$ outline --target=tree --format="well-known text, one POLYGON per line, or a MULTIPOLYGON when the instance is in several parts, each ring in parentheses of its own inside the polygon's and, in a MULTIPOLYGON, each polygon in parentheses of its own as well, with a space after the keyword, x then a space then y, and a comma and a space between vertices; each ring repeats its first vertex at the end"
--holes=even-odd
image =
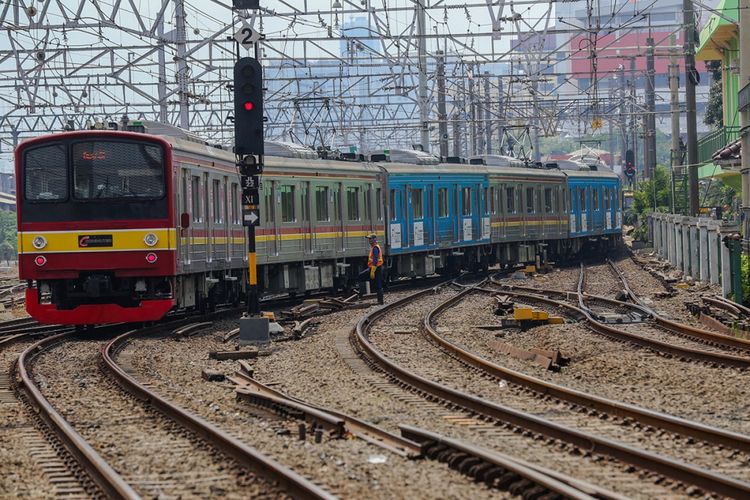
POLYGON ((645 240, 647 230, 646 225, 647 214, 654 212, 670 212, 672 200, 671 195, 671 186, 669 169, 661 165, 657 165, 654 178, 649 180, 640 182, 634 194, 634 200, 632 208, 633 214, 630 218, 637 220, 637 225, 633 235, 635 239, 645 240))
POLYGON ((723 102, 721 61, 708 61, 705 66, 711 74, 712 83, 709 89, 709 95, 703 119, 704 124, 715 128, 719 128, 723 126, 723 102))

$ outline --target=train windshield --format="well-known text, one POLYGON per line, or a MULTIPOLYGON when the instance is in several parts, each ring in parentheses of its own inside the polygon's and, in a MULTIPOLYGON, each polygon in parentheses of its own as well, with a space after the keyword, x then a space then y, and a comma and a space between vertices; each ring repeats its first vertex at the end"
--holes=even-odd
POLYGON ((96 141, 77 142, 72 145, 73 194, 75 199, 82 200, 129 198, 161 198, 165 191, 163 148, 152 144, 94 140, 96 141))

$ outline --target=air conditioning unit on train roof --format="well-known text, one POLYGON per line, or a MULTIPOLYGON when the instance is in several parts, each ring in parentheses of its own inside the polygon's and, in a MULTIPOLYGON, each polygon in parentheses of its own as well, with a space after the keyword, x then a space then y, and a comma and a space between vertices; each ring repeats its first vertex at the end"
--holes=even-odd
POLYGON ((313 159, 318 159, 319 157, 318 153, 306 146, 289 142, 275 141, 265 141, 264 143, 265 155, 288 158, 313 159))
POLYGON ((146 132, 150 134, 171 137, 200 144, 208 144, 205 140, 197 135, 179 127, 172 125, 150 120, 140 120, 146 132))
POLYGON ((420 150, 412 150, 390 149, 390 161, 392 162, 413 164, 420 165, 436 165, 440 163, 440 159, 430 154, 420 150))
POLYGON ((513 157, 501 155, 485 154, 487 155, 478 155, 470 157, 470 163, 475 164, 481 164, 489 166, 522 168, 526 166, 522 160, 513 157))

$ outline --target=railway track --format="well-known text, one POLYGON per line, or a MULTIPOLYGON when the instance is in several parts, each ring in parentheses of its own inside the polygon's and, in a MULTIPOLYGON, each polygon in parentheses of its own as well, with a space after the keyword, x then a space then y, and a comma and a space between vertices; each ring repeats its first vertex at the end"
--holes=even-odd
POLYGON ((0 496, 15 497, 44 497, 89 498, 92 491, 92 484, 84 478, 81 470, 74 458, 68 454, 62 442, 46 429, 40 418, 24 398, 17 395, 14 372, 17 357, 35 343, 32 335, 17 333, 0 338, 0 421, 4 423, 0 428, 0 440, 4 444, 1 451, 4 473, 0 481, 0 496))
POLYGON ((277 494, 284 491, 301 498, 332 498, 328 493, 233 438, 210 426, 130 380, 110 357, 117 340, 105 344, 89 337, 83 340, 70 334, 61 334, 38 341, 20 356, 17 370, 20 383, 36 410, 64 443, 66 447, 105 495, 115 498, 134 498, 159 495, 210 496, 216 494, 277 494), (103 365, 123 385, 143 399, 134 398, 101 372, 98 366, 100 357, 103 365), (232 457, 228 464, 226 454, 232 457))
POLYGON ((565 311, 572 317, 585 320, 590 330, 619 342, 627 342, 633 345, 646 348, 667 357, 672 357, 685 361, 701 362, 714 367, 731 367, 745 370, 750 368, 750 341, 733 338, 666 319, 650 309, 639 304, 619 301, 604 297, 586 294, 584 290, 585 276, 585 269, 582 265, 577 291, 573 292, 551 289, 542 290, 531 287, 513 285, 491 278, 491 283, 499 287, 504 293, 517 298, 543 303, 556 309, 565 311), (633 312, 644 320, 630 325, 620 323, 605 323, 600 311, 619 313, 633 312))
MULTIPOLYGON (((415 361, 408 367, 387 355, 370 338, 372 325, 389 312, 426 296, 430 291, 419 293, 393 304, 361 319, 353 336, 353 341, 360 353, 373 365, 384 371, 391 380, 430 400, 468 411, 478 420, 485 422, 492 426, 503 425, 518 429, 519 433, 539 439, 559 440, 583 453, 593 449, 598 454, 608 455, 620 463, 624 462, 663 475, 683 484, 691 484, 708 491, 730 496, 742 496, 750 493, 750 485, 738 480, 646 451, 566 425, 553 421, 546 417, 551 409, 536 415, 487 400, 491 390, 486 383, 476 388, 484 397, 476 396, 474 391, 470 394, 463 389, 457 389, 450 385, 433 381, 439 377, 441 381, 463 379, 465 370, 453 378, 446 376, 443 372, 451 373, 459 371, 450 363, 439 362, 441 369, 429 376, 421 374, 429 363, 425 360, 415 361), (420 373, 414 372, 413 366, 419 367, 420 373)), ((508 398, 507 391, 501 391, 499 398, 508 398)), ((594 416, 588 416, 589 421, 599 421, 594 416)), ((482 383, 475 378, 471 378, 471 383, 482 383)), ((620 434, 630 432, 622 429, 620 434)))

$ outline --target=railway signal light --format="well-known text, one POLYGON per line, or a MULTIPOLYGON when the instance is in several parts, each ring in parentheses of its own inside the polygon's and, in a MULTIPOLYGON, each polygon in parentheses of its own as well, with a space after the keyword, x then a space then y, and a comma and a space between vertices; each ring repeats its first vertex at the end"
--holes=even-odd
POLYGON ((235 154, 242 156, 247 155, 264 155, 263 98, 263 85, 262 68, 258 60, 254 58, 246 57, 241 59, 234 65, 234 109, 235 145, 235 154))
POLYGON ((635 160, 635 156, 633 150, 628 149, 630 150, 626 150, 625 161, 625 174, 630 178, 634 177, 636 173, 635 160))

